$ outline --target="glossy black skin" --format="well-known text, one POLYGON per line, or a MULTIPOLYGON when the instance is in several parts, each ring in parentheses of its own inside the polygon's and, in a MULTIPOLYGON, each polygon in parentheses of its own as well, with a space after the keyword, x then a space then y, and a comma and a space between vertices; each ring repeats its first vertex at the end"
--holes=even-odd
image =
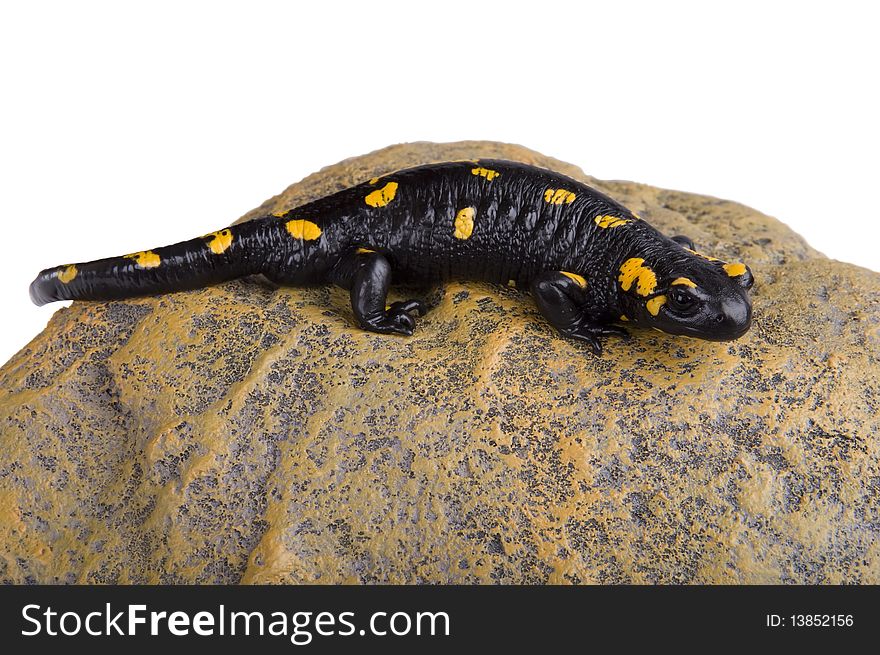
POLYGON ((716 262, 686 250, 693 245, 684 237, 667 238, 617 202, 580 182, 547 170, 513 162, 483 160, 423 166, 397 172, 354 186, 277 216, 269 216, 230 227, 233 243, 220 255, 207 248, 207 236, 152 250, 162 261, 156 268, 142 268, 133 259, 118 257, 77 265, 77 277, 63 284, 58 278, 64 266, 43 271, 31 285, 31 296, 36 304, 69 299, 106 300, 196 288, 247 275, 262 274, 280 285, 336 284, 349 289, 355 317, 362 328, 379 332, 411 335, 414 325, 413 312, 424 313, 425 305, 418 299, 386 306, 386 294, 393 275, 395 281, 433 282, 454 279, 484 281, 530 289, 541 312, 564 335, 588 341, 598 355, 601 349, 599 337, 610 334, 627 335, 623 328, 613 324, 625 314, 632 323, 655 327, 666 332, 713 340, 737 339, 751 324, 750 271, 733 278, 716 262), (656 273, 657 287, 647 296, 621 289, 620 266, 630 258, 640 257, 656 273), (456 212, 467 206, 475 208, 472 234, 465 240, 454 236, 456 212), (320 237, 312 240, 292 237, 286 226, 290 220, 308 220, 321 228, 320 237), (390 182, 398 184, 394 198, 382 207, 369 206, 364 198, 390 182), (562 189, 576 194, 570 203, 554 204, 544 200, 548 189, 562 189), (599 215, 626 218, 626 224, 612 228, 599 227, 594 219, 599 215), (655 317, 646 308, 646 301, 663 293, 668 298, 655 317), (668 286, 681 276, 693 280, 697 288, 668 286), (575 273, 587 280, 586 288, 562 272, 575 273), (479 167, 495 172, 494 180, 473 172, 479 167))

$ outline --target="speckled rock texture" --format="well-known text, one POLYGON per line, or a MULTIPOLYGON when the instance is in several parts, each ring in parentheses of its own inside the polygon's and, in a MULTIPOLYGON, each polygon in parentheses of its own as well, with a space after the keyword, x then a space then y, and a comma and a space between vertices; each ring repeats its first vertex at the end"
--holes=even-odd
POLYGON ((192 292, 114 303, 81 302, 56 313, 45 330, 0 370, 0 581, 19 583, 880 583, 880 470, 877 438, 880 426, 880 274, 826 259, 781 223, 736 203, 636 184, 595 180, 569 165, 514 145, 471 143, 399 145, 334 165, 298 183, 247 216, 286 208, 394 169, 437 160, 494 157, 524 161, 564 172, 610 193, 667 233, 687 233, 705 253, 750 264, 756 276, 754 328, 734 343, 709 343, 639 330, 630 341, 608 339, 603 358, 593 358, 585 345, 559 338, 521 292, 471 282, 422 289, 433 308, 412 338, 380 336, 355 329, 345 292, 331 288, 277 289, 257 279, 192 292))

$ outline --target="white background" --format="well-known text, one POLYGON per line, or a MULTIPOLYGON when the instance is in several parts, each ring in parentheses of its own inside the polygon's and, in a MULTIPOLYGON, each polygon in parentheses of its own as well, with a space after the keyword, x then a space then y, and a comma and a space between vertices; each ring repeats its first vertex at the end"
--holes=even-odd
POLYGON ((0 287, 5 319, 0 324, 0 363, 40 331, 58 304, 38 309, 29 303, 27 286, 40 268, 126 253, 182 240, 223 226, 293 182, 323 166, 399 141, 482 139, 515 142, 578 165, 599 178, 632 180, 737 200, 782 219, 829 256, 878 270, 878 201, 880 22, 873 3, 737 2, 725 6, 707 2, 400 2, 339 3, 271 2, 12 2, 0 0, 0 217, 2 228, 0 287))

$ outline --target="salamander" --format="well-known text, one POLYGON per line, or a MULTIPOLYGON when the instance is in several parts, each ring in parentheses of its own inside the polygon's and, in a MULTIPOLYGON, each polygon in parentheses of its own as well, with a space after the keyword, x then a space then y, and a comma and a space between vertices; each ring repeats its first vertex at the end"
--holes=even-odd
POLYGON ((418 166, 374 178, 282 213, 269 215, 168 246, 90 262, 64 265, 42 271, 30 286, 31 299, 38 305, 60 300, 110 300, 198 288, 257 273, 280 285, 336 284, 349 291, 354 316, 360 328, 380 333, 412 335, 417 315, 424 315, 427 306, 419 298, 385 304, 392 275, 396 282, 440 282, 454 279, 483 281, 529 289, 540 312, 562 335, 587 342, 595 354, 601 353, 601 338, 610 335, 629 336, 623 324, 653 327, 667 333, 720 341, 739 338, 750 328, 752 272, 744 263, 729 263, 697 252, 692 241, 683 235, 667 237, 614 199, 578 181, 549 170, 509 161, 474 160, 418 166))

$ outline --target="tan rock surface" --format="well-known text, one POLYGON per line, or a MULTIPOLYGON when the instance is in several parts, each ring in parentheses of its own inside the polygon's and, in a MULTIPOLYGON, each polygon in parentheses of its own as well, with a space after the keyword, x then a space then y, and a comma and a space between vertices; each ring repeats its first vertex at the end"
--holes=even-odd
POLYGON ((755 326, 745 338, 733 343, 710 343, 640 331, 629 341, 608 340, 602 359, 553 333, 523 293, 476 283, 441 285, 426 291, 433 308, 410 339, 369 334, 354 328, 346 294, 339 289, 275 289, 254 279, 197 291, 115 303, 77 303, 56 313, 47 328, 0 370, 0 580, 11 582, 391 582, 633 583, 880 582, 880 466, 878 456, 880 385, 880 274, 823 258, 782 223, 735 203, 636 184, 593 180, 574 167, 510 144, 475 143, 398 145, 324 169, 251 212, 281 209, 395 168, 444 159, 500 157, 544 165, 579 178, 615 196, 665 232, 690 234, 705 252, 751 264, 755 275, 755 326))

